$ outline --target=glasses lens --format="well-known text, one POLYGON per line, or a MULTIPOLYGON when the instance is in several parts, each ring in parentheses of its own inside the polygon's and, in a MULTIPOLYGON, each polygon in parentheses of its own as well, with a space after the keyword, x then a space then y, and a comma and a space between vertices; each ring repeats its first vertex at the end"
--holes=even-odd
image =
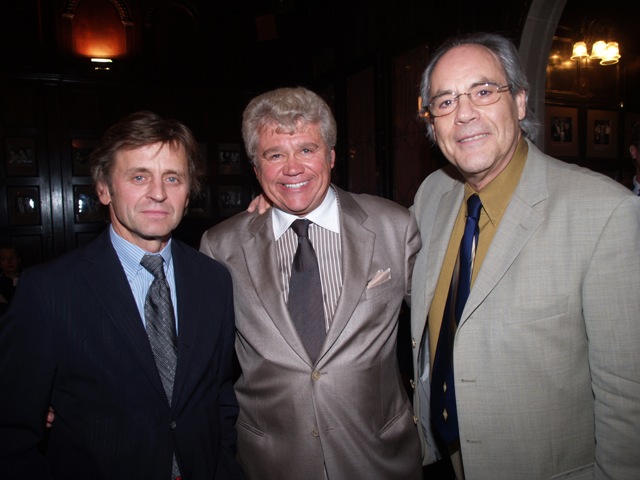
POLYGON ((500 97, 500 93, 498 85, 487 84, 479 85, 470 90, 469 94, 470 98, 474 104, 482 106, 492 104, 498 101, 500 97))
POLYGON ((436 98, 428 105, 430 114, 435 117, 443 116, 448 114, 454 111, 456 107, 457 99, 455 94, 451 93, 447 93, 441 95, 436 98))

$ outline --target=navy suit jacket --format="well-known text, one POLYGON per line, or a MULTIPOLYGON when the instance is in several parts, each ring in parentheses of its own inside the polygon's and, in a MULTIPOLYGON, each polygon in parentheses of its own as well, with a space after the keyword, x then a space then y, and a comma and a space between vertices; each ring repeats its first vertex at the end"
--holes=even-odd
POLYGON ((108 479, 167 480, 171 477, 171 452, 175 452, 184 480, 241 478, 242 474, 235 460, 235 422, 238 410, 232 383, 233 342, 235 333, 231 278, 225 267, 174 239, 172 249, 178 305, 178 358, 172 406, 166 399, 147 336, 130 287, 107 230, 91 243, 50 262, 24 272, 9 311, 0 321, 0 470, 2 478, 86 480, 108 479), (56 417, 44 456, 36 448, 45 434, 45 417, 49 404, 56 410, 56 417))

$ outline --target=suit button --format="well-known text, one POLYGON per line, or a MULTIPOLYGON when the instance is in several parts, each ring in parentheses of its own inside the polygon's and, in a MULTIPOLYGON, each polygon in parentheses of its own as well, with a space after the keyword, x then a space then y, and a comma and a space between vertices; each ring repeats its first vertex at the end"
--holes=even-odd
POLYGON ((312 379, 315 381, 319 380, 321 377, 321 373, 318 371, 313 371, 312 375, 312 379))
POLYGON ((317 437, 319 437, 319 432, 317 428, 317 427, 314 426, 311 430, 311 432, 312 436, 317 437))
POLYGON ((412 338, 411 340, 412 346, 412 348, 416 348, 417 344, 416 340, 414 339, 416 338, 412 338))
POLYGON ((410 382, 409 382, 412 389, 415 389, 415 381, 412 379, 410 379, 410 382))
POLYGON ((170 429, 173 430, 175 430, 177 426, 176 422, 175 421, 171 421, 170 425, 170 429))
POLYGON ((418 423, 418 417, 414 415, 413 418, 414 424, 417 425, 418 423))

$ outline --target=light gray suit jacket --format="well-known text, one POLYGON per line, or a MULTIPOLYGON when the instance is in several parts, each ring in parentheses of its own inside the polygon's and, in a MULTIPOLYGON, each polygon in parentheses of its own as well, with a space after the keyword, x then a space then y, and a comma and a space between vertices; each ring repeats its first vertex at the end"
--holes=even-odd
POLYGON ((241 412, 238 421, 238 450, 241 463, 248 477, 257 480, 323 480, 325 467, 330 479, 392 479, 421 479, 420 445, 410 403, 403 386, 396 358, 396 342, 400 307, 410 288, 412 268, 420 243, 416 223, 409 211, 390 201, 367 195, 353 195, 334 187, 338 195, 341 229, 343 288, 321 355, 315 364, 311 362, 292 322, 285 302, 272 227, 271 214, 262 215, 241 213, 207 231, 202 238, 201 250, 226 265, 233 274, 237 329, 236 348, 242 373, 235 386, 241 412), (377 272, 388 268, 392 274, 390 280, 372 288, 366 287, 377 272))
MULTIPOLYGON (((455 383, 463 461, 467 480, 566 479, 606 478, 619 480, 640 478, 640 199, 602 175, 547 157, 529 142, 529 152, 524 171, 474 283, 454 340, 455 383)), ((427 178, 416 195, 414 209, 424 245, 414 268, 412 300, 412 334, 415 340, 414 359, 417 363, 427 316, 455 218, 463 198, 463 181, 441 169, 427 178)), ((416 413, 427 424, 429 405, 421 405, 416 397, 416 413)))

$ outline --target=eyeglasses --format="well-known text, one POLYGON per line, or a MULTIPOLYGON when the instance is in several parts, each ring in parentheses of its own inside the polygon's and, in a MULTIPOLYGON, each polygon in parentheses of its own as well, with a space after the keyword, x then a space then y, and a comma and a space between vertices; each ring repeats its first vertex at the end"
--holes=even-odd
POLYGON ((474 86, 467 92, 463 93, 447 92, 442 93, 434 97, 428 105, 428 113, 430 117, 435 118, 445 116, 451 114, 457 109, 459 97, 467 94, 473 104, 479 106, 487 106, 496 103, 500 98, 502 92, 509 91, 512 86, 511 84, 500 86, 489 83, 474 86))

